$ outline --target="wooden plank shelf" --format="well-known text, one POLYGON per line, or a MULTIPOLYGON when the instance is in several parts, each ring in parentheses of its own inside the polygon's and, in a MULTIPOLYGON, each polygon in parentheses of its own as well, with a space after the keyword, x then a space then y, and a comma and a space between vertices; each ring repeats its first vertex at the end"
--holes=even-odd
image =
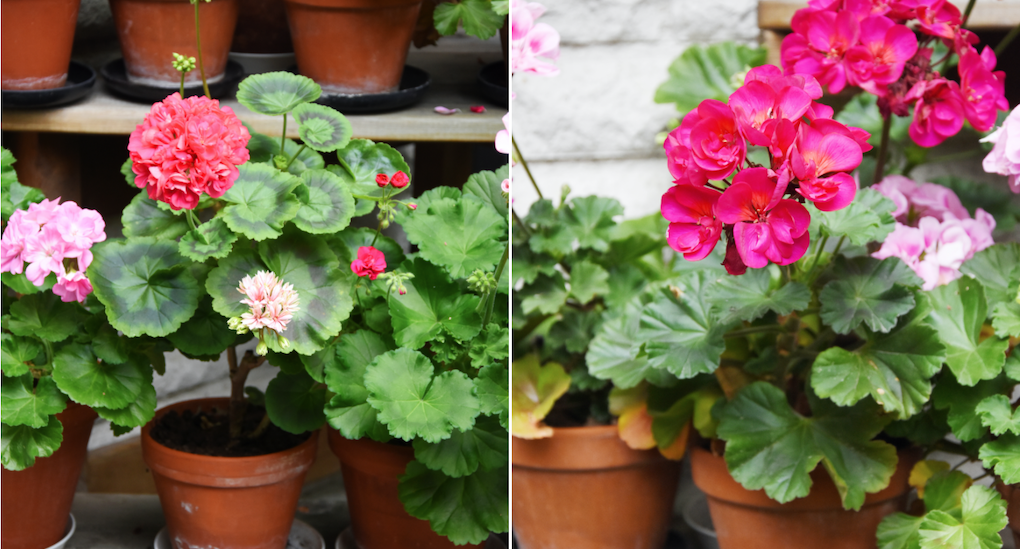
MULTIPOLYGON (((976 3, 967 25, 969 29, 977 31, 988 30, 1007 30, 1020 24, 1020 0, 980 0, 976 3)), ((758 4, 758 18, 759 28, 773 30, 789 30, 791 18, 797 10, 808 6, 807 2, 802 0, 761 0, 758 4)), ((967 5, 967 0, 955 0, 951 2, 963 11, 967 5)))

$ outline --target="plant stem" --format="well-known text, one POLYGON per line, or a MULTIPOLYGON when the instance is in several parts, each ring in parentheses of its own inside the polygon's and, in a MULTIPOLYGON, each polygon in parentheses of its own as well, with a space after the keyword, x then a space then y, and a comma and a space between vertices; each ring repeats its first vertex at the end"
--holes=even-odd
POLYGON ((522 230, 525 234, 526 238, 530 239, 531 235, 531 231, 511 206, 511 212, 512 210, 514 220, 518 223, 518 225, 522 230))
POLYGON ((813 271, 817 265, 820 259, 820 257, 828 240, 828 235, 822 237, 822 239, 819 243, 818 249, 815 255, 814 260, 811 266, 808 270, 809 273, 813 271))
POLYGON ((303 151, 306 147, 307 145, 306 144, 302 144, 298 151, 297 151, 293 157, 291 157, 287 164, 284 168, 283 171, 287 171, 293 162, 303 151))
POLYGON ((230 409, 229 414, 231 446, 236 445, 242 436, 243 422, 247 404, 244 394, 245 383, 250 371, 264 363, 266 359, 265 357, 257 357, 251 350, 247 351, 241 361, 237 361, 236 347, 232 346, 227 349, 229 373, 231 384, 230 409))
POLYGON ((521 153, 519 148, 516 143, 516 142, 512 137, 512 142, 513 148, 525 171, 539 198, 543 199, 544 197, 535 180, 526 161, 521 153))
POLYGON ((1001 40, 994 50, 996 56, 1000 56, 1009 45, 1016 37, 1020 32, 1020 25, 1017 25, 1001 40))
POLYGON ((283 113, 283 129, 281 134, 280 149, 279 155, 283 155, 285 152, 285 146, 284 148, 286 136, 287 120, 287 113, 283 113))
POLYGON ((843 244, 846 237, 846 235, 842 235, 837 243, 837 244, 832 254, 834 256, 836 256, 840 250, 843 244))
POLYGON ((732 331, 725 334, 724 338, 729 339, 754 334, 761 333, 776 332, 781 333, 786 331, 781 326, 775 325, 766 325, 764 326, 756 326, 732 331))
POLYGON ((182 100, 185 96, 185 83, 186 73, 183 71, 181 71, 180 93, 182 100))
POLYGON ((192 210, 185 210, 185 216, 192 231, 193 230, 197 230, 197 223, 194 214, 192 210))
POLYGON ((880 182, 884 175, 884 166, 890 137, 892 120, 893 115, 890 113, 883 117, 883 121, 881 142, 872 183, 876 184, 880 182))
POLYGON ((52 365, 53 361, 53 355, 54 357, 52 346, 50 342, 44 339, 39 338, 44 347, 46 360, 47 365, 52 365))
POLYGON ((969 1, 965 9, 962 17, 962 21, 960 26, 961 28, 965 27, 968 21, 974 7, 976 3, 976 0, 969 0, 969 1))
POLYGON ((202 0, 192 0, 195 7, 195 20, 196 44, 198 52, 197 59, 203 86, 204 93, 206 97, 211 99, 211 94, 207 82, 203 61, 200 35, 199 10, 199 2, 202 0))
POLYGON ((491 291, 488 302, 482 325, 483 330, 488 325, 493 312, 495 300, 498 293, 498 287, 501 276, 508 259, 511 245, 509 241, 508 241, 503 255, 495 273, 495 280, 496 284, 491 291))

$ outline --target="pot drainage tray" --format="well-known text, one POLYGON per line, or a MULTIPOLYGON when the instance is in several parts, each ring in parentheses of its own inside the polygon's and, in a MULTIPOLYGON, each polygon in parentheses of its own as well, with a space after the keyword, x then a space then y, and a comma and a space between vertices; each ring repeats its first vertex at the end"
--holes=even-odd
MULTIPOLYGON (((133 82, 128 79, 126 67, 123 58, 119 58, 106 64, 101 70, 107 89, 113 93, 126 99, 139 102, 150 103, 161 101, 174 92, 180 92, 180 86, 174 88, 153 86, 133 82)), ((216 82, 209 82, 209 87, 211 96, 218 99, 232 94, 237 84, 245 74, 240 64, 234 61, 228 61, 223 78, 216 82)), ((184 85, 185 97, 204 94, 201 82, 184 85)))
POLYGON ((410 106, 420 101, 431 83, 431 77, 426 71, 412 66, 405 66, 398 91, 389 92, 360 94, 329 93, 324 91, 316 102, 329 106, 340 111, 345 114, 360 114, 390 111, 410 106))
MULTIPOLYGON (((355 540, 352 528, 347 526, 340 534, 336 540, 334 549, 361 549, 355 540)), ((507 549, 506 545, 495 535, 491 534, 484 545, 484 549, 507 549)))
POLYGON ((508 108, 509 104, 509 97, 508 78, 506 72, 505 65, 501 60, 484 66, 477 75, 477 87, 482 97, 504 108, 508 108))
POLYGON ((96 72, 86 65, 72 61, 69 66, 67 82, 63 87, 51 89, 37 90, 2 90, 0 100, 4 108, 24 109, 41 108, 49 108, 64 105, 80 100, 89 94, 96 81, 96 72))
MULTIPOLYGON (((287 540, 286 549, 326 549, 325 541, 319 532, 308 524, 295 518, 287 540)), ((157 534, 154 544, 154 549, 177 549, 171 543, 167 528, 163 527, 157 534)))

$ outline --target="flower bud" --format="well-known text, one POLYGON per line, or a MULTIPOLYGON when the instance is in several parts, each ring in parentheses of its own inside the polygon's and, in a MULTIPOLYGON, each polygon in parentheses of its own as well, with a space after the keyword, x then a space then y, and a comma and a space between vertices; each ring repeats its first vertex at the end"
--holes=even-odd
POLYGON ((417 209, 417 204, 413 203, 410 203, 407 205, 408 209, 412 210, 412 211, 417 209))
POLYGON ((406 187, 409 183, 409 176, 402 171, 397 171, 392 177, 391 181, 394 187, 398 188, 402 188, 406 187))
POLYGON ((290 348, 290 341, 286 338, 281 335, 278 337, 281 348, 285 350, 290 348))
POLYGON ((266 343, 261 339, 257 346, 255 351, 257 355, 264 356, 268 353, 268 347, 266 343))
MULTIPOLYGON (((377 174, 375 179, 377 184, 380 188, 387 186, 389 184, 390 180, 388 176, 384 174, 377 174)), ((396 186, 395 182, 393 186, 396 186)))

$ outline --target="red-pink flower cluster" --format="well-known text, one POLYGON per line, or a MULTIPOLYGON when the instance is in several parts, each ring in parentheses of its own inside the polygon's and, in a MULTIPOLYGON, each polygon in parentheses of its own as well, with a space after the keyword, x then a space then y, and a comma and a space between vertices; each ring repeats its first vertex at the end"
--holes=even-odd
POLYGON ((75 301, 84 302, 85 298, 94 289, 84 273, 93 260, 91 246, 106 239, 105 223, 100 214, 94 210, 80 208, 73 200, 59 204, 60 199, 31 204, 27 210, 18 210, 11 216, 0 240, 0 272, 24 273, 35 286, 43 286, 48 275, 54 273, 57 279, 52 291, 65 302, 75 301))
POLYGON ((709 255, 724 232, 728 238, 725 266, 730 274, 742 274, 747 267, 760 268, 772 262, 783 266, 799 260, 808 249, 810 216, 803 203, 810 200, 821 211, 835 211, 848 206, 856 195, 857 183, 848 173, 860 165, 870 134, 832 120, 832 109, 814 101, 823 95, 821 87, 813 77, 804 75, 784 76, 778 67, 767 65, 750 70, 743 85, 730 96, 728 104, 708 99, 686 115, 678 128, 669 134, 664 146, 675 185, 662 196, 661 212, 670 222, 667 242, 689 260, 699 260, 709 255), (747 158, 748 143, 769 149, 770 166, 753 165, 747 158), (710 183, 721 180, 723 187, 710 183))
POLYGON ((791 22, 793 31, 782 42, 782 63, 787 74, 812 75, 832 93, 838 93, 847 85, 856 86, 878 96, 883 115, 910 116, 910 106, 914 107, 913 121, 909 129, 911 138, 920 146, 933 147, 959 132, 966 120, 979 131, 988 131, 994 126, 998 110, 1009 110, 1004 94, 1004 72, 995 70, 995 53, 987 46, 980 54, 974 46, 978 37, 963 28, 960 10, 946 0, 812 0, 807 8, 798 10, 791 22), (932 60, 932 44, 939 39, 960 58, 958 83, 944 78, 935 68, 942 60, 932 60))
POLYGON ((363 246, 358 248, 357 257, 351 264, 351 269, 357 276, 361 277, 368 276, 370 280, 375 280, 386 268, 385 254, 371 246, 363 246))
POLYGON ((194 96, 182 100, 177 92, 154 104, 150 112, 131 134, 128 147, 132 161, 132 170, 136 174, 135 183, 139 188, 146 187, 150 198, 168 203, 175 210, 195 208, 203 192, 214 198, 222 196, 233 184, 239 174, 237 166, 249 160, 247 145, 251 135, 229 107, 220 107, 218 101, 201 96, 194 96))

